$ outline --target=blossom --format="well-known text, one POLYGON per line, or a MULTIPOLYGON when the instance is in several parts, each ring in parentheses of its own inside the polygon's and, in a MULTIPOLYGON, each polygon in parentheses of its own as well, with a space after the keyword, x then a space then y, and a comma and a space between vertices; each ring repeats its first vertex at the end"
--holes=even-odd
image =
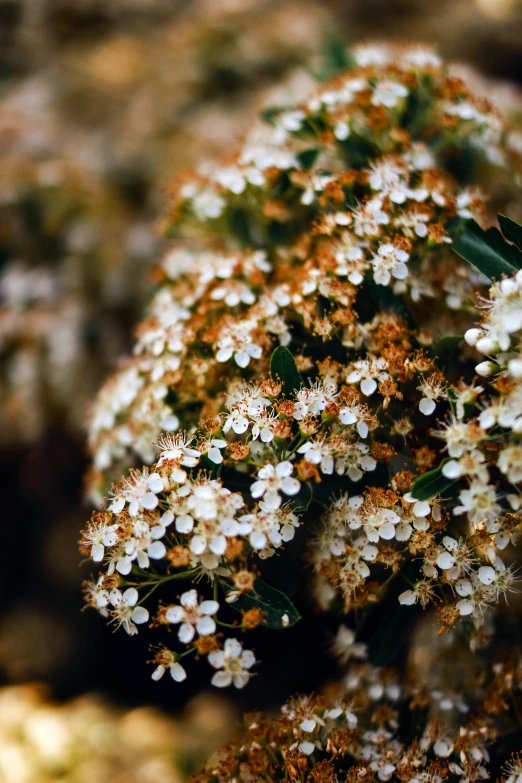
POLYGON ((219 602, 212 600, 202 600, 198 602, 198 590, 192 589, 180 595, 180 604, 167 607, 165 614, 167 622, 175 624, 181 623, 178 633, 178 637, 182 643, 190 643, 196 632, 201 636, 206 636, 214 633, 216 629, 216 623, 212 616, 219 610, 219 602))
POLYGON ((150 563, 149 559, 162 559, 166 553, 165 544, 160 540, 166 533, 165 525, 169 525, 172 519, 168 514, 162 517, 163 523, 155 524, 151 527, 148 520, 144 517, 138 518, 134 524, 133 530, 134 534, 128 537, 123 543, 123 552, 119 557, 116 563, 116 570, 123 575, 130 573, 133 561, 136 560, 140 568, 148 568, 150 563))
POLYGON ((244 368, 248 366, 252 358, 259 359, 262 354, 262 347, 254 342, 253 333, 258 327, 257 321, 252 319, 244 321, 233 322, 224 327, 222 335, 218 340, 216 344, 216 359, 220 364, 228 361, 233 357, 236 363, 239 367, 244 368))
POLYGON ((130 636, 138 633, 137 624, 142 624, 148 621, 149 617, 149 613, 143 606, 136 606, 138 600, 139 594, 137 589, 131 587, 122 592, 117 589, 110 590, 110 600, 113 607, 111 614, 118 627, 122 626, 130 636))
POLYGON ((168 435, 159 439, 158 444, 160 454, 157 464, 159 466, 166 464, 172 463, 186 467, 195 467, 198 463, 200 455, 199 451, 191 447, 193 438, 182 433, 174 436, 168 435))
POLYGON ((91 551, 91 558, 96 562, 102 562, 104 555, 105 547, 111 547, 116 545, 118 541, 117 526, 108 524, 106 520, 102 520, 91 524, 89 528, 83 533, 83 542, 85 546, 90 547, 91 551))
POLYGON ((374 272, 374 278, 376 283, 383 285, 389 285, 392 276, 400 281, 408 276, 408 268, 406 264, 409 258, 409 254, 404 250, 393 244, 388 242, 380 245, 377 253, 373 253, 372 265, 374 272))
POLYGON ((347 662, 350 658, 361 659, 365 659, 367 655, 367 644, 355 641, 356 635, 354 631, 345 625, 343 623, 339 628, 336 635, 333 647, 335 653, 342 662, 347 662))
POLYGON ((468 519, 475 524, 492 522, 499 516, 501 508, 497 502, 497 496, 493 486, 476 481, 472 481, 468 489, 462 490, 459 494, 459 505, 455 507, 454 514, 458 515, 463 513, 467 513, 468 519))
POLYGON ((223 650, 215 650, 209 653, 208 660, 212 667, 219 670, 212 676, 211 683, 217 687, 227 687, 232 684, 239 689, 243 688, 247 683, 251 676, 250 670, 256 662, 254 654, 251 650, 244 649, 240 642, 236 639, 232 638, 226 638, 223 650))
POLYGON ((158 504, 157 494, 164 489, 164 485, 163 480, 157 472, 150 475, 148 469, 144 467, 143 471, 133 471, 129 478, 125 478, 119 488, 115 490, 113 500, 109 507, 110 510, 117 513, 123 509, 127 502, 129 505, 129 513, 132 517, 136 517, 141 509, 148 510, 154 509, 158 504))
POLYGON ((522 481, 522 446, 516 445, 511 445, 501 451, 497 459, 497 464, 499 468, 507 477, 511 483, 516 484, 522 481))
POLYGON ((374 106, 385 106, 388 108, 394 108, 399 104, 400 100, 408 95, 408 89, 403 85, 397 82, 389 80, 384 80, 377 83, 372 95, 371 101, 374 106))
POLYGON ((282 501, 280 492, 290 496, 296 495, 300 489, 300 482, 292 476, 293 470, 292 462, 284 461, 276 465, 268 464, 261 468, 258 472, 258 479, 252 485, 250 489, 252 497, 257 499, 263 497, 264 507, 269 510, 274 510, 280 507, 282 501))
POLYGON ((227 441, 217 438, 210 437, 198 443, 198 452, 201 454, 206 454, 209 460, 215 464, 221 464, 223 461, 223 457, 222 450, 228 446, 227 441))
POLYGON ((284 542, 290 541, 294 538, 296 529, 299 525, 299 518, 287 507, 279 507, 275 509, 268 508, 262 500, 257 508, 251 513, 244 515, 239 518, 242 534, 248 535, 250 544, 254 550, 264 550, 267 546, 271 545, 277 548, 284 542))
POLYGON ((325 379, 314 382, 310 382, 310 386, 301 388, 295 392, 295 400, 294 409, 292 414, 293 418, 299 421, 303 420, 306 416, 319 414, 326 408, 328 404, 336 399, 337 395, 337 384, 330 379, 325 379))
POLYGON ((178 656, 169 650, 163 650, 155 657, 155 662, 158 664, 150 677, 155 681, 159 681, 163 676, 168 669, 172 678, 176 682, 182 682, 188 677, 183 666, 179 663, 178 656))
POLYGON ((377 380, 382 381, 386 380, 389 376, 386 370, 388 365, 386 360, 381 357, 362 360, 358 360, 352 364, 352 368, 347 377, 347 382, 353 384, 360 384, 360 388, 362 393, 367 396, 371 396, 378 388, 377 380))

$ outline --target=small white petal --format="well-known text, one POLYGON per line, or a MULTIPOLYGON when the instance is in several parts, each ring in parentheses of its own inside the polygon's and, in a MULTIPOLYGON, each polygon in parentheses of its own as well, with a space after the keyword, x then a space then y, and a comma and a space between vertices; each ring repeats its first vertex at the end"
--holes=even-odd
POLYGON ((131 617, 134 623, 141 624, 147 622, 149 618, 149 614, 148 610, 141 606, 136 606, 132 612, 131 617))
POLYGON ((180 682, 184 681, 187 677, 186 671, 181 664, 176 662, 170 666, 170 672, 172 679, 176 681, 176 682, 180 682))

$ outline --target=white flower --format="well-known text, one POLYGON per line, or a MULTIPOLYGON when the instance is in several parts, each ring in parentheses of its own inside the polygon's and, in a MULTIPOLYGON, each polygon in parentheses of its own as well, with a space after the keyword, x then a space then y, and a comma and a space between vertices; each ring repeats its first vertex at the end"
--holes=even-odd
POLYGON ((335 464, 332 446, 325 436, 322 441, 318 440, 311 440, 306 442, 298 449, 298 453, 305 455, 307 461, 320 466, 322 473, 329 475, 333 474, 335 464))
POLYGON ((297 516, 287 508, 268 509, 262 500, 258 509, 239 518, 240 528, 240 534, 249 536, 249 542, 253 549, 260 551, 261 556, 266 547, 271 546, 278 548, 284 542, 291 541, 294 537, 296 528, 300 525, 297 516))
POLYGON ((434 742, 433 749, 434 753, 440 757, 445 758, 449 757, 453 750, 454 745, 449 739, 441 738, 434 742))
POLYGON ((419 403, 419 408, 420 412, 427 416, 431 415, 436 409, 436 401, 442 397, 445 398, 446 394, 444 390, 444 384, 440 382, 436 376, 423 379, 421 385, 417 389, 422 392, 423 396, 419 403))
POLYGON ((511 483, 516 484, 522 481, 522 446, 518 445, 512 445, 502 450, 498 456, 497 463, 499 470, 506 475, 508 479, 511 483))
POLYGON ((396 512, 391 509, 381 508, 375 508, 374 510, 366 512, 362 519, 364 530, 369 541, 376 544, 380 539, 389 540, 395 538, 396 526, 401 520, 400 516, 396 512))
POLYGON ((300 489, 300 482, 296 479, 292 477, 293 469, 293 465, 287 460, 276 465, 268 464, 259 470, 258 475, 258 480, 251 485, 251 493, 252 497, 257 498, 263 497, 264 506, 268 510, 274 510, 280 507, 282 501, 280 491, 289 496, 297 494, 300 489))
POLYGON ((249 671, 256 662, 254 654, 251 650, 244 650, 241 644, 237 639, 229 638, 224 642, 224 649, 210 652, 208 656, 208 661, 213 668, 220 670, 213 675, 211 682, 215 687, 227 687, 232 684, 239 689, 244 687, 249 681, 251 674, 249 671))
POLYGON ((178 660, 179 656, 171 651, 163 650, 160 656, 158 656, 160 662, 154 671, 151 676, 154 681, 159 681, 168 669, 173 680, 180 683, 186 679, 187 675, 185 670, 178 660))
POLYGON ((138 631, 136 624, 141 624, 147 622, 149 618, 149 613, 144 607, 136 606, 139 595, 137 589, 130 587, 122 594, 120 590, 116 589, 111 590, 110 595, 110 600, 114 608, 111 613, 118 627, 123 626, 126 631, 129 635, 135 635, 138 631))
POLYGON ((459 498, 460 504, 454 508, 454 514, 458 515, 463 513, 467 513, 468 519, 475 524, 486 523, 492 522, 498 518, 501 509, 497 502, 497 496, 493 486, 477 481, 473 481, 468 489, 460 491, 459 498))
POLYGON ((195 214, 199 220, 214 219, 220 217, 226 205, 224 199, 211 189, 199 191, 192 199, 192 206, 195 214))
POLYGON ((360 659, 365 659, 367 656, 367 644, 355 641, 356 635, 353 630, 342 624, 339 628, 335 638, 333 648, 335 653, 343 663, 351 658, 360 659))
POLYGON ((233 357, 236 363, 239 367, 244 368, 249 365, 251 358, 258 359, 262 356, 262 347, 253 342, 252 333, 259 326, 255 320, 251 319, 246 321, 232 322, 224 327, 222 337, 217 341, 216 348, 216 359, 220 364, 228 361, 233 357))
POLYGON ((318 380, 320 381, 310 382, 310 387, 305 387, 299 390, 295 393, 296 401, 293 414, 293 418, 299 421, 303 420, 307 415, 319 415, 326 408, 328 404, 336 399, 338 392, 336 383, 330 379, 318 380))
POLYGON ((408 268, 406 263, 409 258, 409 254, 392 243, 388 242, 380 245, 377 253, 373 253, 372 265, 374 272, 374 278, 375 282, 381 285, 389 285, 392 276, 399 280, 405 279, 408 275, 408 268))
POLYGON ((152 529, 145 517, 138 517, 134 525, 134 535, 125 541, 124 554, 120 556, 116 564, 116 570, 123 575, 130 573, 133 561, 137 560, 139 567, 145 569, 149 567, 149 558, 160 559, 166 555, 166 545, 160 540, 166 533, 165 525, 171 524, 173 517, 166 512, 152 529))
POLYGON ((91 581, 87 582, 86 587, 87 598, 90 605, 95 607, 103 617, 108 617, 108 611, 106 608, 110 602, 110 592, 105 586, 105 577, 101 575, 96 582, 91 581))
POLYGON ((182 434, 172 436, 163 436, 158 442, 158 446, 160 450, 160 456, 157 462, 158 466, 171 462, 186 467, 194 467, 198 464, 200 456, 200 452, 190 446, 194 438, 182 434))
POLYGON ((215 620, 211 617, 219 610, 219 602, 212 600, 203 600, 198 603, 198 594, 196 589, 192 589, 180 595, 180 605, 169 606, 166 611, 166 620, 170 623, 176 624, 181 623, 178 634, 180 641, 184 643, 190 643, 194 637, 196 632, 201 636, 206 636, 214 633, 216 629, 216 625, 215 620))
POLYGON ((136 517, 141 510, 153 510, 158 504, 157 494, 164 489, 163 478, 157 473, 149 475, 147 467, 141 471, 133 471, 128 478, 125 478, 120 488, 116 490, 114 499, 110 505, 108 510, 118 513, 124 509, 126 503, 130 504, 128 509, 130 516, 136 517))
POLYGON ((408 89, 400 83, 389 80, 385 80, 378 83, 374 89, 371 100, 372 105, 379 106, 383 105, 389 108, 393 108, 396 107, 400 100, 408 95, 408 89))
POLYGON ((115 525, 109 525, 104 521, 99 523, 92 523, 89 528, 84 534, 84 540, 87 546, 91 546, 91 556, 94 562, 102 562, 104 555, 105 547, 111 547, 116 545, 118 541, 118 537, 115 525))
POLYGON ((224 300, 229 307, 234 307, 241 303, 251 305, 255 302, 255 295, 247 284, 243 282, 235 280, 230 280, 217 287, 212 291, 211 298, 214 300, 224 300))
POLYGON ((200 454, 206 454, 209 460, 216 464, 221 464, 223 461, 223 457, 222 450, 228 446, 227 441, 220 439, 210 438, 205 441, 198 444, 198 449, 200 454))
POLYGON ((364 360, 359 360, 351 364, 351 370, 346 379, 348 384, 359 384, 361 392, 366 396, 370 396, 377 390, 378 386, 377 381, 384 381, 389 378, 389 374, 385 371, 388 365, 384 358, 380 357, 372 359, 364 360))
POLYGON ((335 469, 338 475, 343 475, 346 473, 351 480, 355 482, 360 480, 365 472, 370 472, 376 469, 377 463, 374 457, 369 454, 369 447, 365 444, 358 442, 348 444, 345 453, 337 457, 335 463, 335 469))
POLYGON ((348 124, 344 121, 340 121, 336 123, 333 131, 335 138, 339 140, 339 141, 343 141, 347 139, 350 134, 350 128, 348 124))
MULTIPOLYGON (((182 665, 178 662, 174 662, 168 666, 172 679, 177 682, 181 682, 185 680, 187 676, 186 672, 182 665)), ((159 681, 163 676, 167 668, 161 664, 156 667, 156 668, 151 676, 154 681, 159 681)))

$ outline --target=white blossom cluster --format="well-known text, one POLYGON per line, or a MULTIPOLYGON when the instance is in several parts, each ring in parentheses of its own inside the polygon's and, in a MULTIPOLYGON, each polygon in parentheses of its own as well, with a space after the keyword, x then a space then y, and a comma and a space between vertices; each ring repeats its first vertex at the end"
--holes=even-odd
POLYGON ((496 435, 518 403, 516 388, 518 279, 500 282, 483 323, 466 338, 512 369, 496 370, 494 395, 474 383, 457 338, 457 376, 444 360, 444 338, 469 330, 477 316, 475 293, 485 295, 485 280, 452 250, 467 222, 487 216, 479 187, 493 177, 516 180, 522 161, 507 143, 508 128, 490 105, 448 72, 433 53, 418 48, 398 49, 357 48, 356 67, 323 84, 302 103, 268 112, 266 129, 256 128, 223 166, 209 164, 175 184, 169 227, 179 237, 157 271, 158 289, 137 332, 133 356, 110 378, 93 407, 90 441, 95 466, 89 477, 94 496, 116 480, 103 509, 94 515, 82 541, 83 551, 102 567, 102 576, 86 588, 89 602, 132 635, 147 622, 151 636, 172 627, 181 648, 154 647, 155 680, 168 671, 176 682, 186 679, 192 654, 214 667, 213 684, 244 687, 256 659, 236 635, 260 626, 283 629, 297 621, 300 613, 288 596, 264 581, 270 557, 284 557, 297 534, 307 536, 318 605, 345 613, 379 603, 393 589, 399 612, 434 605, 442 627, 466 626, 474 638, 484 633, 486 612, 512 589, 517 568, 506 545, 516 542, 520 522, 517 503, 520 465, 516 413, 507 443, 496 435), (451 172, 453 158, 465 149, 476 162, 464 188, 451 172), (432 481, 435 489, 420 498, 415 489, 432 481), (172 594, 177 579, 183 585, 180 595, 172 594))
POLYGON ((220 783, 240 773, 251 775, 254 769, 259 780, 284 780, 285 770, 298 765, 305 779, 318 777, 326 783, 336 780, 336 772, 340 768, 350 781, 369 775, 380 781, 396 780, 413 781, 432 779, 432 770, 463 783, 471 779, 489 779, 490 747, 494 738, 494 731, 485 721, 480 698, 468 705, 462 697, 445 688, 427 688, 423 694, 418 686, 399 682, 395 672, 363 664, 350 666, 342 683, 329 691, 328 696, 296 697, 283 706, 280 715, 270 719, 258 715, 254 721, 248 719, 241 737, 227 747, 196 776, 198 783, 213 781, 220 783), (407 739, 408 703, 416 703, 427 709, 420 733, 413 741, 407 739), (262 752, 269 740, 270 753, 262 752))

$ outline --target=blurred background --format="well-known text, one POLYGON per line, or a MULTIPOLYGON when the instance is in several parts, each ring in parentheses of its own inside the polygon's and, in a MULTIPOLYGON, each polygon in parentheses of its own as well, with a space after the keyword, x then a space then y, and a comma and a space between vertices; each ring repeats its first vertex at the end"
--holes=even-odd
POLYGON ((170 178, 202 158, 224 152, 247 128, 260 107, 303 88, 341 44, 368 39, 434 42, 446 58, 474 65, 487 74, 516 82, 522 82, 522 2, 515 0, 224 0, 0 0, 0 462, 3 496, 0 595, 0 780, 180 781, 228 736, 240 708, 271 708, 292 692, 317 687, 336 672, 329 651, 330 618, 316 619, 313 633, 303 623, 288 632, 282 652, 266 630, 254 644, 266 671, 242 694, 209 694, 205 682, 182 686, 152 683, 142 642, 113 635, 93 612, 82 612, 81 583, 86 574, 76 548, 79 532, 90 512, 81 487, 87 461, 84 443, 88 405, 99 385, 130 347, 133 329, 154 282, 153 269, 165 243, 158 230, 170 178), (268 667, 280 680, 271 688, 268 667), (103 738, 110 724, 112 741, 103 738))

